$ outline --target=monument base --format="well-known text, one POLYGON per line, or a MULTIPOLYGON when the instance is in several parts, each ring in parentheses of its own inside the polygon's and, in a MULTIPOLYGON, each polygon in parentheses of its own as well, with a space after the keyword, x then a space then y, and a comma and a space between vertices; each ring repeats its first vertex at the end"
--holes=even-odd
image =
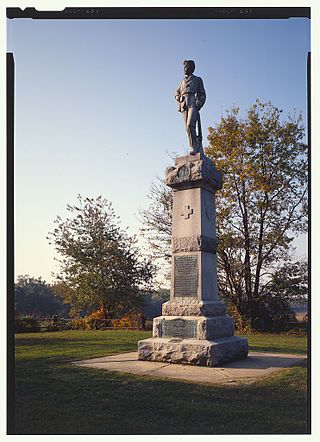
POLYGON ((216 366, 229 361, 247 358, 248 352, 248 342, 246 338, 233 336, 212 340, 181 339, 173 338, 150 338, 138 342, 138 360, 154 361, 170 363, 185 364, 205 366, 216 366))
POLYGON ((209 341, 226 337, 234 336, 234 319, 225 315, 223 316, 214 316, 210 317, 200 316, 162 316, 154 318, 153 323, 153 337, 156 338, 186 339, 195 338, 199 340, 207 340, 209 341))

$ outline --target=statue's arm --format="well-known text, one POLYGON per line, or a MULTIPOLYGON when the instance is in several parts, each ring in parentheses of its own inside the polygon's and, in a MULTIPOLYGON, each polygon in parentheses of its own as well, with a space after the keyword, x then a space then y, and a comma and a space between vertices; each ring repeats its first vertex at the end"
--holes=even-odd
POLYGON ((175 93, 175 99, 179 102, 181 101, 181 82, 175 93))
POLYGON ((203 106, 206 100, 206 95, 204 87, 203 81, 200 77, 199 79, 199 82, 197 96, 197 106, 199 109, 200 110, 203 106))

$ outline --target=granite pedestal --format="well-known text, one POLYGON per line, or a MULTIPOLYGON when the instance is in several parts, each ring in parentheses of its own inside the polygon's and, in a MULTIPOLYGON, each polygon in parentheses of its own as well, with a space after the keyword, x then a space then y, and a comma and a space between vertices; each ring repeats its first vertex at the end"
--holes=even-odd
POLYGON ((225 362, 248 357, 248 339, 234 336, 234 320, 226 315, 225 305, 221 302, 218 295, 216 275, 216 250, 217 244, 215 222, 215 192, 222 188, 222 176, 215 168, 211 160, 200 153, 177 158, 174 166, 166 170, 166 184, 173 189, 172 259, 172 274, 170 300, 162 305, 162 316, 153 320, 153 337, 138 342, 138 360, 144 360, 210 366, 215 366, 225 362))

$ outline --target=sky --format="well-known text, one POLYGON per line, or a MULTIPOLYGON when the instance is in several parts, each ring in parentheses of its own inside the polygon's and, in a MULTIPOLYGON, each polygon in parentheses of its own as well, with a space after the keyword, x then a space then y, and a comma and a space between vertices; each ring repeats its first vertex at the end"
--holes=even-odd
MULTIPOLYGON (((163 177, 165 168, 172 164, 172 154, 186 155, 188 145, 181 115, 177 110, 174 93, 183 76, 182 60, 193 59, 196 63, 195 74, 202 77, 208 98, 201 112, 202 126, 205 146, 209 127, 217 124, 225 111, 235 104, 244 112, 258 99, 270 102, 283 110, 284 116, 296 110, 301 112, 306 125, 306 70, 307 54, 310 49, 308 19, 297 18, 285 20, 50 20, 15 19, 7 21, 7 49, 14 54, 16 73, 15 96, 15 275, 28 274, 52 282, 51 273, 58 271, 53 246, 49 246, 46 236, 54 227, 56 215, 67 216, 66 206, 77 202, 77 195, 92 197, 102 195, 111 202, 124 227, 129 226, 130 234, 139 234, 138 210, 149 207, 147 195, 153 182, 163 177)), ((300 237, 296 243, 298 256, 306 255, 306 237, 300 237)))

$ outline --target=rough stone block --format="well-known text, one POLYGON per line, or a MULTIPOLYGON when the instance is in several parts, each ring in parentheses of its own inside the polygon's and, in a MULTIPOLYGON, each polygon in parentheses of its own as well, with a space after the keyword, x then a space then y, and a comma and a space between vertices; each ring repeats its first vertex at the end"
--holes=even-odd
POLYGON ((172 253, 200 251, 212 253, 216 253, 217 247, 217 242, 216 238, 208 237, 204 235, 195 235, 197 236, 177 237, 179 238, 172 237, 172 253))
POLYGON ((232 317, 226 316, 206 317, 201 317, 198 321, 198 339, 203 340, 209 340, 233 336, 234 332, 234 321, 232 317))
POLYGON ((226 309, 225 305, 220 301, 200 301, 197 299, 183 299, 178 301, 172 300, 166 301, 162 306, 162 315, 165 316, 221 316, 225 315, 226 309))
POLYGON ((248 344, 247 339, 233 336, 231 337, 223 338, 212 340, 202 340, 186 339, 182 340, 166 338, 151 338, 138 342, 138 359, 143 360, 182 364, 186 364, 206 366, 216 366, 229 361, 246 358, 248 354, 248 344))
POLYGON ((180 188, 184 185, 189 186, 194 183, 198 186, 203 183, 208 185, 214 191, 222 188, 222 173, 216 169, 211 160, 205 156, 201 158, 196 156, 188 155, 190 156, 181 157, 176 160, 175 165, 166 169, 166 184, 173 188, 180 188))

